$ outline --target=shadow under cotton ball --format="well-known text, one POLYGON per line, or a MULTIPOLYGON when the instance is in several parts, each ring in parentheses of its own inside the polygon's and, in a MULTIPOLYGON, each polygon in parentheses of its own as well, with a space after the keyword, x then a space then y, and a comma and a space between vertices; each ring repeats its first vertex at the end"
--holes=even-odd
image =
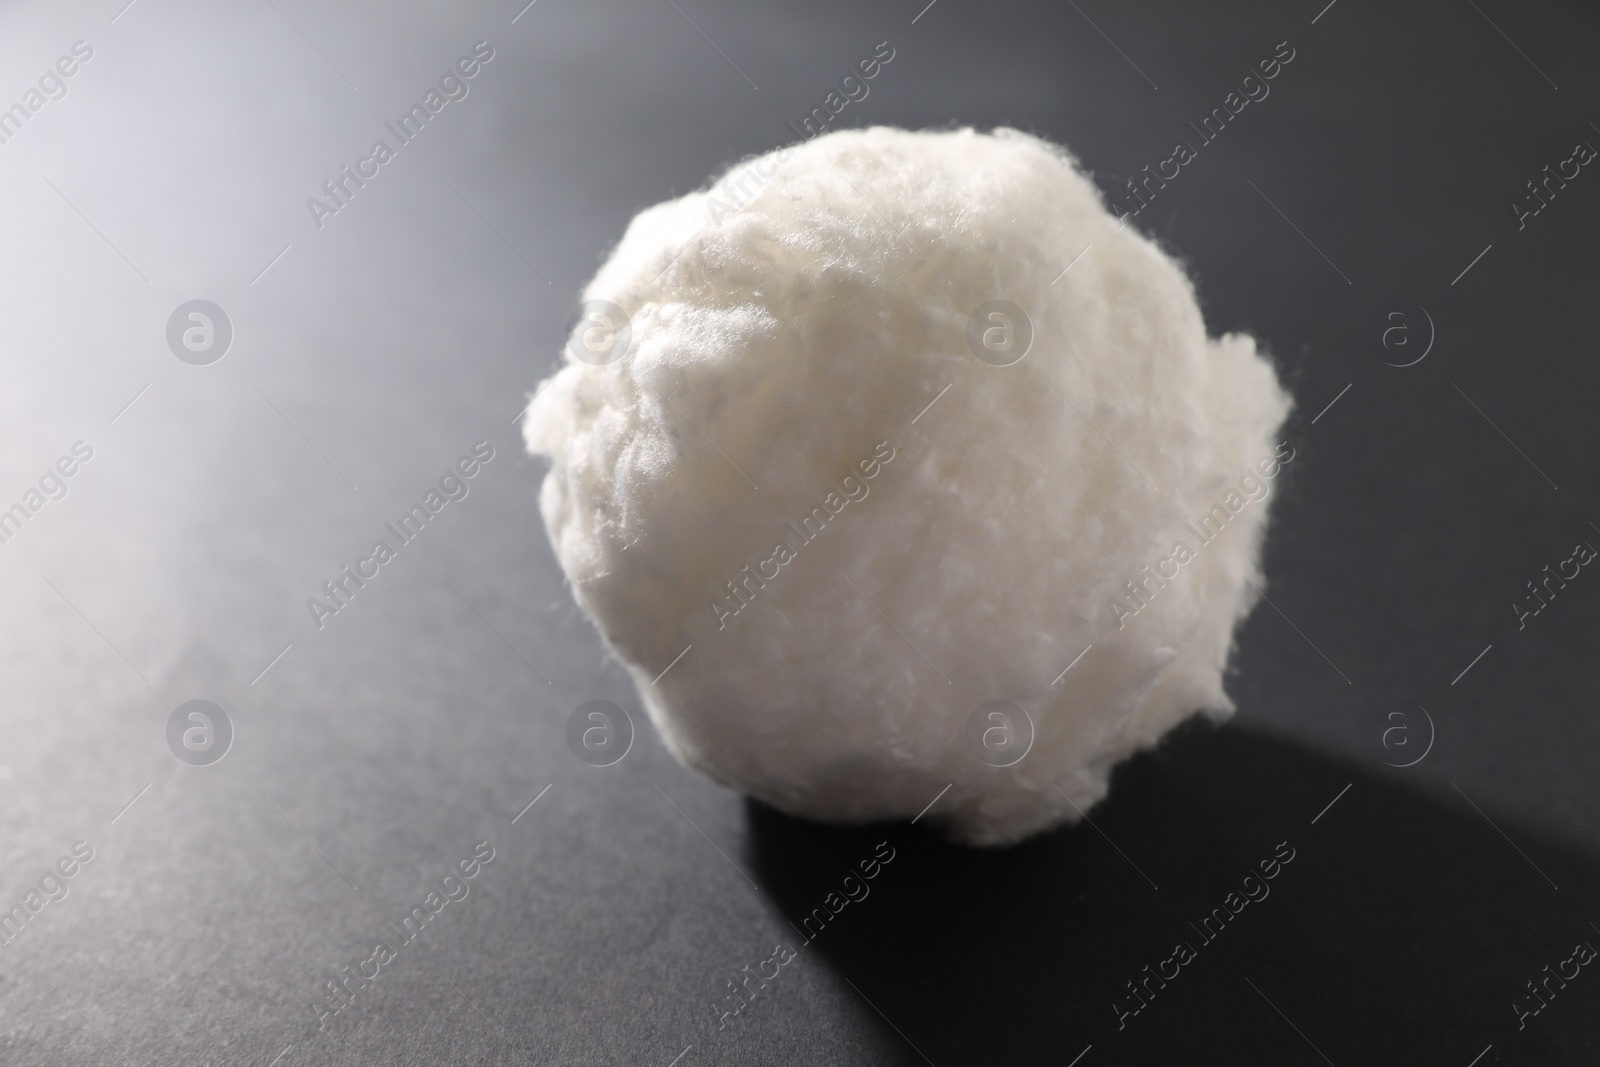
POLYGON ((562 369, 541 386, 523 426, 529 450, 552 461, 540 495, 546 529, 576 597, 633 677, 651 718, 677 757, 716 780, 797 815, 851 822, 924 816, 964 843, 1002 845, 1078 816, 1105 793, 1111 767, 1197 711, 1221 718, 1233 710, 1221 683, 1236 624, 1253 606, 1271 487, 1294 451, 1276 440, 1290 403, 1250 336, 1208 337, 1192 286, 1180 267, 1145 238, 1120 226, 1065 150, 1015 130, 920 132, 875 128, 830 134, 741 164, 709 188, 641 211, 587 290, 562 369))

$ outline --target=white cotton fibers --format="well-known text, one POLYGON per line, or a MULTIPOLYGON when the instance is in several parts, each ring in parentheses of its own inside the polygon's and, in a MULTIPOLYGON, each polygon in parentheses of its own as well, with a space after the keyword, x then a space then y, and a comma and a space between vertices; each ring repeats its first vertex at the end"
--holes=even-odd
POLYGON ((561 370, 543 384, 525 419, 527 447, 552 462, 540 496, 546 529, 575 595, 636 681, 644 706, 674 754, 712 778, 793 814, 850 822, 918 817, 971 844, 1005 844, 1077 817, 1105 794, 1110 768, 1196 711, 1223 718, 1233 710, 1221 683, 1236 624, 1252 607, 1271 484, 1294 451, 1275 438, 1291 404, 1250 336, 1208 337, 1192 286, 1180 267, 1146 238, 1119 225, 1065 150, 1017 130, 921 132, 874 128, 830 134, 741 164, 709 188, 642 211, 586 291, 561 370))

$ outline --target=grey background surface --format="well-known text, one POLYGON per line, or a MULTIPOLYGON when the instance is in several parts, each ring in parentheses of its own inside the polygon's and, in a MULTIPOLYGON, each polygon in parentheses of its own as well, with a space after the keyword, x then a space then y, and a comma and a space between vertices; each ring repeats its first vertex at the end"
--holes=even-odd
POLYGON ((0 13, 0 104, 9 105, 78 39, 95 55, 0 151, 0 506, 10 506, 78 439, 95 455, 0 553, 0 907, 11 908, 80 839, 95 856, 0 953, 0 1060, 7 1064, 634 1063, 1594 1063, 1600 981, 1585 971, 1522 1028, 1510 1007, 1529 981, 1599 934, 1595 579, 1586 571, 1520 631, 1510 603, 1596 529, 1596 182, 1588 168, 1520 231, 1509 202, 1581 140, 1597 145, 1599 13, 1580 3, 1285 4, 791 3, 233 4, 12 4, 0 13), (826 830, 776 816, 676 766, 565 589, 536 514, 540 464, 522 455, 513 418, 555 359, 575 296, 638 208, 689 190, 740 157, 781 146, 852 64, 886 39, 897 55, 838 124, 1020 126, 1068 144, 1108 192, 1159 158, 1285 39, 1297 58, 1138 220, 1192 268, 1212 331, 1248 329, 1269 345, 1299 405, 1288 431, 1297 448, 1268 542, 1269 597, 1241 630, 1230 726, 1190 730, 1126 770, 1094 822, 999 854, 954 850, 914 827, 826 830), (496 456, 417 541, 320 631, 303 604, 480 439, 496 456), (304 204, 479 39, 496 51, 470 88, 320 230, 304 204), (1126 987, 1282 840, 1297 851, 1272 892, 1120 1029, 1126 987), (495 859, 323 1032, 310 1005, 483 840, 495 859), (563 741, 571 709, 599 697, 631 710, 639 732, 621 764, 591 769, 563 741), (198 697, 223 706, 237 734, 223 761, 200 769, 175 760, 163 733, 173 708, 198 697), (236 335, 221 362, 190 367, 166 349, 167 316, 194 297, 226 308, 236 335), (871 893, 806 948, 792 927, 880 840, 897 850, 871 893), (1399 300, 1425 306, 1438 335, 1423 363, 1388 367, 1375 322, 1399 300), (728 982, 785 941, 801 953, 727 1030, 713 1016, 728 982))

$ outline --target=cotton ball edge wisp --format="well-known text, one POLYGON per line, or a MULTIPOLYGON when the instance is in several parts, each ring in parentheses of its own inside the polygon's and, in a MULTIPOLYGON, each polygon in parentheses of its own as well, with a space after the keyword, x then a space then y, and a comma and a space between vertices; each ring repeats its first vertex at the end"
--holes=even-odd
POLYGON ((847 823, 924 816, 961 842, 996 846, 1072 820, 1106 794, 1111 768, 1196 712, 1222 719, 1233 710, 1222 683, 1236 625, 1253 606, 1271 487, 1294 451, 1276 438, 1291 403, 1250 336, 1208 337, 1190 280, 1153 242, 1119 224, 1066 150, 1016 130, 917 132, 880 128, 837 132, 742 163, 706 189, 641 211, 585 292, 562 366, 537 392, 523 424, 529 450, 550 460, 539 502, 549 537, 575 597, 633 678, 649 716, 677 758, 717 781, 793 814, 847 823))

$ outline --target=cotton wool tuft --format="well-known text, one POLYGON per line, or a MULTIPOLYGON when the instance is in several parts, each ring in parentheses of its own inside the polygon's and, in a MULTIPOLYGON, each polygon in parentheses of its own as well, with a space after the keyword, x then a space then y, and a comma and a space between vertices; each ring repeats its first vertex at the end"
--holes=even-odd
POLYGON ((844 823, 922 817, 970 845, 1003 845, 1080 816, 1107 792, 1110 769, 1195 712, 1222 719, 1234 709, 1222 685, 1236 624, 1252 609, 1271 488, 1294 451, 1276 438, 1291 403, 1250 336, 1208 337, 1192 285, 1177 262, 1111 215, 1066 150, 1018 130, 913 132, 882 127, 833 133, 742 163, 706 189, 641 211, 588 288, 560 370, 542 384, 524 420, 528 450, 551 460, 539 500, 548 534, 576 598, 632 675, 648 714, 676 757, 717 781, 793 814, 844 823))

